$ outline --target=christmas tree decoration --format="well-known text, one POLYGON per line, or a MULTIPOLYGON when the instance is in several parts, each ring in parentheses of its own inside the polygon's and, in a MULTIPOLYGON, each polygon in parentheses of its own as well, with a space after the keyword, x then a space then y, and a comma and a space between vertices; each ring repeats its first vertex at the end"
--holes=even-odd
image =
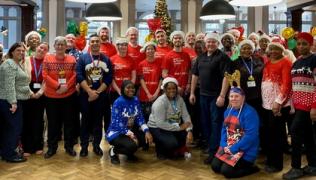
POLYGON ((168 38, 171 33, 172 29, 172 27, 171 18, 168 12, 168 8, 167 5, 166 0, 157 0, 156 3, 154 12, 155 18, 160 18, 161 20, 161 28, 164 29, 167 35, 168 38))

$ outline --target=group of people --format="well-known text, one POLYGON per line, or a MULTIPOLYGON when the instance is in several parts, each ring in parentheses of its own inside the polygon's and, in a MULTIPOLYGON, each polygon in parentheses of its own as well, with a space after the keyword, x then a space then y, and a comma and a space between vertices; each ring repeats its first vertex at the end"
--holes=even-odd
POLYGON ((289 147, 288 133, 291 137, 292 168, 283 175, 283 179, 291 179, 309 175, 316 175, 316 149, 315 140, 316 100, 315 76, 316 72, 316 56, 312 52, 316 42, 311 34, 303 32, 297 35, 297 44, 295 53, 286 48, 286 42, 280 37, 263 34, 251 33, 248 38, 242 38, 238 29, 232 29, 221 35, 215 32, 196 35, 192 32, 185 34, 181 31, 172 32, 168 43, 166 33, 162 28, 154 31, 155 41, 146 42, 142 47, 138 43, 138 29, 134 27, 127 28, 126 37, 118 37, 113 45, 109 38, 110 27, 101 26, 89 38, 89 46, 87 52, 81 52, 74 46, 75 36, 71 34, 56 37, 54 43, 54 53, 48 53, 49 45, 41 40, 41 36, 33 30, 25 38, 25 43, 16 43, 11 46, 0 66, 0 154, 7 162, 23 162, 32 154, 43 154, 44 110, 47 116, 47 150, 44 154, 44 158, 50 158, 56 154, 59 141, 63 135, 65 152, 71 156, 78 155, 73 147, 79 141, 81 148, 79 155, 86 158, 89 144, 92 140, 93 152, 102 157, 103 151, 100 145, 102 138, 102 129, 104 129, 107 142, 111 145, 108 153, 113 164, 120 164, 119 154, 125 154, 130 161, 137 161, 135 153, 139 147, 146 151, 153 142, 158 159, 172 159, 182 157, 190 152, 188 145, 196 142, 208 156, 204 162, 211 165, 214 172, 223 174, 227 178, 240 177, 254 173, 260 170, 254 165, 260 149, 266 156, 265 172, 271 173, 283 171, 283 151, 289 147), (308 165, 301 169, 302 148, 305 149, 308 165))

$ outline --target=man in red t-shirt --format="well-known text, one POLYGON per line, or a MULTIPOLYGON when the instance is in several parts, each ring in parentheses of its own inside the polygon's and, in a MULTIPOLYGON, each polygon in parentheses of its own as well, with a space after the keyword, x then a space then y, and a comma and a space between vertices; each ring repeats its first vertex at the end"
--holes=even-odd
POLYGON ((182 47, 184 40, 184 33, 181 31, 174 31, 170 36, 170 40, 171 40, 174 46, 173 50, 168 53, 165 57, 162 63, 162 77, 164 78, 168 76, 171 76, 176 78, 179 84, 179 91, 180 95, 184 95, 184 92, 189 92, 190 85, 189 80, 189 76, 190 72, 191 64, 190 56, 185 52, 182 51, 182 47))
POLYGON ((194 32, 189 32, 186 34, 185 43, 185 48, 184 46, 183 51, 189 54, 191 61, 195 60, 197 56, 196 52, 195 51, 195 46, 196 36, 194 32))
POLYGON ((155 58, 163 59, 168 52, 172 50, 172 48, 168 45, 167 41, 167 37, 166 32, 162 29, 157 29, 155 32, 155 39, 157 42, 157 46, 155 56, 155 58))
POLYGON ((100 37, 101 43, 100 48, 100 52, 104 53, 105 55, 109 57, 109 58, 117 53, 115 46, 110 42, 110 36, 109 38, 110 32, 110 28, 106 26, 100 26, 97 30, 96 32, 99 37, 100 37))
POLYGON ((129 27, 126 32, 126 36, 129 41, 128 46, 127 54, 131 57, 132 57, 136 65, 138 65, 141 61, 145 59, 145 54, 140 52, 140 51, 142 47, 139 45, 138 44, 138 29, 135 27, 129 27))

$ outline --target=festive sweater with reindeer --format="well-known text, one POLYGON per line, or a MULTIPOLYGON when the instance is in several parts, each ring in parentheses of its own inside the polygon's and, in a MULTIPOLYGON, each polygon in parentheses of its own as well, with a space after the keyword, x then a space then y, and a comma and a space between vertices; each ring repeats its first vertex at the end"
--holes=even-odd
POLYGON ((295 109, 297 109, 305 111, 310 111, 312 107, 313 108, 316 108, 316 55, 310 55, 309 57, 305 58, 300 58, 293 64, 291 73, 292 79, 292 99, 295 109))
POLYGON ((134 97, 131 99, 124 98, 123 96, 118 97, 113 104, 111 116, 111 122, 107 132, 107 137, 106 137, 109 142, 111 141, 120 135, 126 135, 133 132, 130 130, 133 125, 137 124, 144 132, 148 132, 148 128, 143 117, 140 105, 140 103, 137 97, 134 97))
POLYGON ((95 90, 99 88, 102 83, 106 83, 107 87, 111 84, 112 80, 112 66, 109 59, 103 54, 97 55, 91 55, 90 53, 86 53, 81 56, 80 56, 76 66, 77 78, 77 82, 80 83, 85 80, 90 87, 90 88, 95 90))

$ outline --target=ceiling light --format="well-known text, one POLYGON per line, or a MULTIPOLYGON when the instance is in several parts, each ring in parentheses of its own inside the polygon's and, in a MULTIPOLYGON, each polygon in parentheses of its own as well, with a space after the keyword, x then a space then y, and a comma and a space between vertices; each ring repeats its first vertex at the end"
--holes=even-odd
POLYGON ((230 3, 231 5, 238 6, 265 6, 275 4, 282 2, 282 0, 231 0, 230 3))
POLYGON ((69 1, 83 3, 103 3, 114 2, 118 0, 66 0, 69 1))
POLYGON ((117 21, 122 19, 122 14, 119 8, 113 3, 94 3, 96 4, 91 4, 88 8, 86 12, 86 19, 89 21, 117 21))
POLYGON ((232 5, 231 5, 227 2, 223 0, 213 0, 211 1, 210 1, 203 6, 200 13, 200 19, 205 20, 212 20, 229 19, 234 18, 236 17, 234 9, 232 5))

